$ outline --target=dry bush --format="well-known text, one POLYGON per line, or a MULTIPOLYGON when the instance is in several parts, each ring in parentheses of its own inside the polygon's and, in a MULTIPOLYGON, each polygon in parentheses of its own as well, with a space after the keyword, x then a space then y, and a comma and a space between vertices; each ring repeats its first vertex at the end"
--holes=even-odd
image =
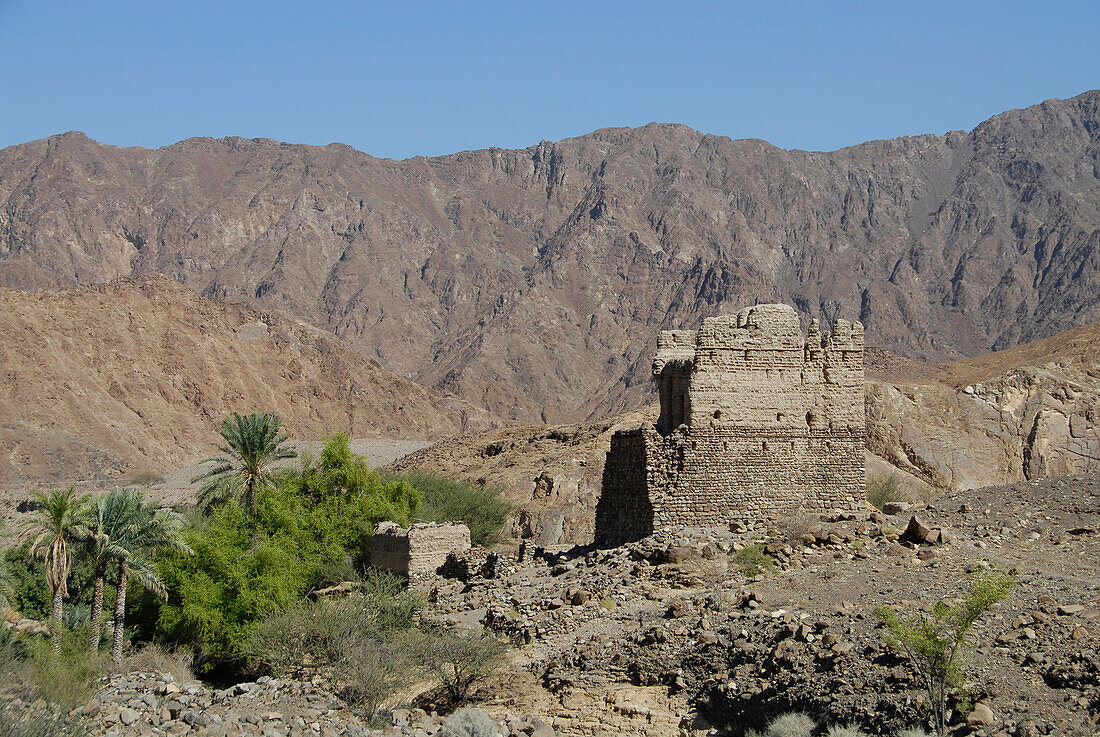
POLYGON ((495 721, 482 709, 466 707, 459 710, 444 720, 440 734, 444 737, 499 737, 501 730, 495 721))
POLYGON ((384 702, 411 681, 417 665, 403 633, 410 629, 424 603, 422 593, 403 587, 402 581, 388 574, 373 573, 362 582, 359 594, 347 598, 304 602, 267 616, 247 642, 243 651, 255 667, 271 669, 275 674, 306 678, 319 676, 350 703, 360 708, 369 720, 384 702))
POLYGON ((507 647, 492 635, 482 630, 469 630, 447 631, 440 628, 432 628, 420 631, 412 631, 406 641, 407 651, 420 666, 437 679, 455 703, 467 701, 480 685, 497 673, 503 662, 507 647))
POLYGON ((789 712, 779 716, 770 722, 765 733, 765 737, 811 737, 816 725, 813 719, 801 712, 789 712))
POLYGON ((0 710, 0 737, 83 737, 89 733, 79 724, 61 714, 55 712, 43 713, 31 713, 19 708, 10 707, 0 710))
POLYGON ((860 728, 853 724, 848 725, 836 725, 830 726, 826 733, 825 737, 869 737, 860 728))
POLYGON ((805 538, 817 522, 814 516, 804 512, 798 512, 788 516, 780 521, 775 536, 784 543, 797 548, 802 545, 805 538))
POLYGON ((194 662, 194 654, 186 649, 169 650, 157 644, 149 643, 139 649, 129 651, 121 661, 111 663, 107 672, 120 674, 131 673, 158 673, 169 674, 178 683, 194 680, 193 666, 194 662))
POLYGON ((896 473, 886 476, 880 476, 868 478, 866 484, 865 491, 868 502, 880 510, 889 502, 908 502, 912 500, 908 487, 896 473))

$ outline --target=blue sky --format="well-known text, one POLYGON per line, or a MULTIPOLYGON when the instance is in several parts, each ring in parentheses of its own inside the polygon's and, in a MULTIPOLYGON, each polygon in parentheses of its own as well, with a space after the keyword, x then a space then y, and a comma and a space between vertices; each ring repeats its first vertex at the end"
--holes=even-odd
POLYGON ((578 135, 603 127, 673 121, 732 138, 763 138, 781 147, 828 150, 876 138, 970 128, 995 113, 1100 87, 1100 2, 781 2, 480 2, 187 2, 71 2, 0 0, 0 147, 75 129, 110 144, 154 147, 192 136, 245 136, 314 144, 342 142, 376 155, 400 158, 495 146, 511 148, 578 135))

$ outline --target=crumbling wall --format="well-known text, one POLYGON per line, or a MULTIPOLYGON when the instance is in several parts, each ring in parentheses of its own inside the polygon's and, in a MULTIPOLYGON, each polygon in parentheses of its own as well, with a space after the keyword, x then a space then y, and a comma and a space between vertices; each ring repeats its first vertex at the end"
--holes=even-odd
POLYGON ((612 450, 608 453, 604 468, 602 489, 596 508, 596 530, 600 540, 609 545, 618 545, 647 536, 653 532, 654 511, 650 500, 648 470, 657 468, 646 455, 654 446, 647 442, 647 430, 643 428, 616 432, 612 437, 612 450))
POLYGON ((434 573, 446 560, 449 553, 464 553, 472 547, 469 528, 463 523, 416 523, 405 529, 392 522, 383 522, 376 526, 372 536, 370 561, 372 566, 407 577, 434 573))
POLYGON ((596 521, 596 542, 614 545, 669 527, 724 525, 735 519, 776 518, 799 510, 820 511, 858 508, 863 502, 865 473, 864 456, 863 326, 838 320, 832 333, 822 333, 816 321, 811 321, 808 335, 803 335, 797 313, 787 305, 761 305, 727 316, 706 319, 699 331, 667 331, 661 334, 653 367, 661 400, 661 415, 657 425, 614 434, 608 455, 596 521))

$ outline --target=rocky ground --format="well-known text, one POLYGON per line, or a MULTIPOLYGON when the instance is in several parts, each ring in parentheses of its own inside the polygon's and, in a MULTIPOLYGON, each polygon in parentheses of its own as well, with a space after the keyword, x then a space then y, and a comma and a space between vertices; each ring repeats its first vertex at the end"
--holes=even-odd
POLYGON ((987 707, 993 722, 975 730, 990 735, 1091 734, 1100 715, 1100 580, 1095 563, 1100 553, 1100 476, 1092 475, 953 493, 916 512, 931 530, 942 530, 947 542, 929 546, 900 536, 914 511, 888 516, 878 512, 827 519, 793 519, 771 531, 758 525, 654 538, 611 551, 585 550, 540 556, 495 579, 437 585, 437 604, 456 624, 479 619, 521 644, 527 669, 541 688, 537 697, 529 684, 509 696, 511 707, 547 715, 562 734, 666 734, 740 732, 788 709, 804 709, 823 722, 855 721, 870 729, 887 733, 919 720, 920 691, 905 658, 887 646, 873 609, 882 603, 904 611, 926 610, 939 599, 958 596, 968 572, 985 567, 1016 571, 1019 585, 975 627, 970 682, 971 698, 987 707), (775 568, 752 576, 740 567, 757 558, 737 550, 758 545, 767 550, 775 568))
MULTIPOLYGON (((928 610, 937 600, 959 596, 968 573, 987 566, 1017 573, 1013 593, 978 622, 967 672, 970 700, 978 705, 969 718, 956 714, 957 732, 993 737, 1096 734, 1100 709, 1100 474, 950 493, 927 508, 791 519, 771 527, 746 521, 729 529, 689 531, 652 537, 617 549, 544 550, 528 544, 502 555, 493 570, 477 569, 465 580, 434 577, 417 583, 430 593, 430 614, 454 626, 487 626, 515 644, 508 671, 483 691, 481 704, 508 735, 737 735, 790 708, 807 711, 823 724, 854 721, 875 734, 891 734, 922 719, 922 693, 904 656, 887 645, 873 609, 886 604, 902 612, 928 610), (922 536, 939 541, 929 545, 904 533, 913 515, 923 522, 922 536)), ((310 684, 268 681, 216 691, 197 683, 175 683, 163 676, 131 675, 108 680, 84 712, 93 734, 348 734, 431 735, 441 731, 442 718, 417 709, 394 712, 388 727, 371 730, 333 696, 310 684)))

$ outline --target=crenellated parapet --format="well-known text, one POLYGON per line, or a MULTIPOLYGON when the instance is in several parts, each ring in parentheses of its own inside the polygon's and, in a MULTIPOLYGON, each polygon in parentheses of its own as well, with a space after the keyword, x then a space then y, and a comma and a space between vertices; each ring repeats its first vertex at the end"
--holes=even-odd
POLYGON ((807 426, 848 428, 862 425, 862 389, 863 325, 838 319, 831 333, 823 333, 817 320, 811 321, 807 335, 802 332, 797 311, 784 304, 766 304, 743 309, 736 314, 706 319, 698 331, 662 331, 653 365, 662 407, 657 429, 665 435, 683 423, 694 427, 718 425, 796 429, 807 426))

